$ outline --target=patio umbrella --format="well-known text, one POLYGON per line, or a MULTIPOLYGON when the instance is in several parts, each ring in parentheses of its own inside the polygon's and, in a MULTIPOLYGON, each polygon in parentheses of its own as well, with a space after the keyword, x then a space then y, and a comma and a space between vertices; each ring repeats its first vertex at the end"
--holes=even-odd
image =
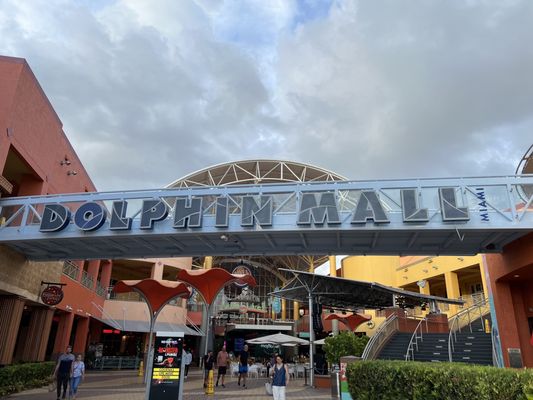
POLYGON ((273 334, 249 340, 247 340, 247 343, 252 344, 268 344, 289 345, 297 345, 299 344, 304 345, 308 345, 309 343, 307 340, 292 336, 280 333, 276 333, 278 334, 273 334))
POLYGON ((324 345, 325 343, 325 338, 323 339, 321 339, 314 342, 315 345, 324 345))

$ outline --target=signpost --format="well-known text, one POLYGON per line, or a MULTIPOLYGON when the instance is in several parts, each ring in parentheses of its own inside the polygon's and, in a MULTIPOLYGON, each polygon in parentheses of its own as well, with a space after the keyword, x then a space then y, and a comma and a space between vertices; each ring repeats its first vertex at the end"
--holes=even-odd
POLYGON ((152 371, 149 384, 149 400, 181 400, 183 395, 183 374, 182 372, 184 367, 183 348, 184 332, 157 332, 156 336, 152 362, 152 371))

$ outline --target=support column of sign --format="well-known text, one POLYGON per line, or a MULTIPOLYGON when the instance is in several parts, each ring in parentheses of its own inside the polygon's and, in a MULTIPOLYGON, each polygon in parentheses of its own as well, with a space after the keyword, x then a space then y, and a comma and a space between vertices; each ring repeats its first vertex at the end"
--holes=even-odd
MULTIPOLYGON (((202 337, 200 343, 200 348, 204 350, 204 355, 207 354, 209 343, 209 330, 210 326, 209 322, 210 318, 209 317, 209 305, 205 303, 204 304, 202 316, 201 331, 205 333, 205 336, 202 337)), ((203 269, 212 269, 213 260, 213 256, 207 256, 204 258, 203 269)), ((203 362, 203 358, 200 353, 200 364, 204 363, 203 362)))
POLYGON ((314 353, 315 349, 314 342, 314 332, 312 320, 313 300, 311 291, 309 289, 308 296, 308 301, 309 311, 308 315, 309 327, 309 340, 310 348, 309 352, 310 370, 310 386, 314 388, 314 353))
MULTIPOLYGON (((329 256, 330 277, 336 277, 337 275, 336 262, 336 256, 329 256)), ((331 324, 332 334, 335 336, 339 334, 339 323, 337 319, 331 321, 332 326, 331 324)))
POLYGON ((46 349, 53 319, 54 310, 47 307, 34 307, 31 312, 30 321, 26 341, 22 352, 21 361, 28 362, 40 362, 45 360, 46 349))

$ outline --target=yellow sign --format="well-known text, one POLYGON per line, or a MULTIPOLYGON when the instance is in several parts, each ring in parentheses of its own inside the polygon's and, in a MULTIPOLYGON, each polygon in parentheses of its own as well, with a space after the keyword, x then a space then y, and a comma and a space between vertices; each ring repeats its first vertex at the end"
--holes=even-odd
POLYGON ((178 380, 180 376, 180 368, 154 368, 153 371, 152 375, 152 379, 157 380, 178 380))

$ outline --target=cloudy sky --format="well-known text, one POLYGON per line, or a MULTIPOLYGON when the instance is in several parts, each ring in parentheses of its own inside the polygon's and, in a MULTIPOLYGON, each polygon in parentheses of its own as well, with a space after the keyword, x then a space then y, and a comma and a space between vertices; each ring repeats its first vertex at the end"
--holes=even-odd
POLYGON ((63 122, 64 129, 100 191, 160 187, 191 172, 217 163, 254 158, 284 159, 317 165, 353 179, 496 175, 513 174, 521 156, 533 142, 533 2, 529 0, 410 0, 337 1, 333 0, 193 0, 0 0, 0 54, 26 58, 63 122))

